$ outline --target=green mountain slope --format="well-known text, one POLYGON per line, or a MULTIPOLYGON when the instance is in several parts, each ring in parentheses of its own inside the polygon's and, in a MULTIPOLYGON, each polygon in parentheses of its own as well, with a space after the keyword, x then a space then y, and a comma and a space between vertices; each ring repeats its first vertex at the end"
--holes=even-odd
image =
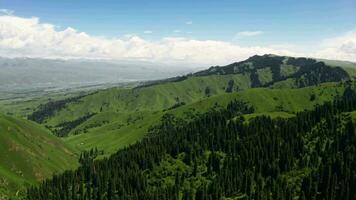
MULTIPOLYGON (((226 107, 229 102, 236 100, 246 102, 255 109, 255 116, 262 113, 268 113, 273 112, 273 116, 289 116, 306 109, 311 110, 314 106, 322 104, 327 101, 331 101, 336 97, 341 95, 344 90, 343 84, 329 83, 318 86, 314 86, 296 89, 283 89, 261 88, 251 89, 239 92, 223 94, 205 98, 199 101, 163 111, 155 111, 153 112, 143 111, 131 113, 109 112, 103 112, 99 113, 72 130, 70 136, 64 138, 65 142, 81 150, 88 150, 95 147, 105 152, 105 155, 109 155, 117 150, 135 142, 143 138, 145 134, 151 126, 159 124, 161 119, 164 114, 171 114, 183 119, 189 119, 198 114, 202 114, 215 107, 226 107)), ((253 115, 248 116, 250 119, 253 115)))
POLYGON ((164 113, 172 113, 178 116, 187 117, 184 113, 204 112, 218 104, 224 106, 234 98, 251 104, 258 113, 276 112, 283 113, 291 113, 307 109, 312 109, 314 105, 329 101, 339 94, 338 88, 342 89, 342 85, 324 84, 320 86, 315 86, 327 82, 341 82, 349 80, 349 74, 340 67, 332 67, 312 59, 287 57, 270 55, 254 56, 244 61, 221 67, 213 67, 207 70, 184 76, 153 82, 134 88, 114 88, 98 91, 94 93, 61 100, 56 100, 40 105, 29 118, 42 124, 51 130, 55 135, 67 137, 63 140, 81 150, 96 147, 105 151, 107 155, 126 145, 131 144, 142 138, 150 126, 159 123, 164 113))
MULTIPOLYGON (((103 156, 109 156, 118 150, 133 144, 143 139, 151 128, 161 124, 163 117, 169 114, 185 120, 193 120, 198 116, 212 109, 226 108, 229 103, 233 101, 245 103, 253 108, 255 112, 244 115, 247 123, 258 116, 267 115, 273 118, 289 118, 294 117, 296 113, 305 110, 311 110, 316 106, 332 100, 343 94, 345 82, 350 79, 350 71, 333 65, 329 65, 312 59, 266 55, 264 56, 254 56, 245 61, 225 66, 212 68, 186 76, 151 82, 134 88, 113 88, 90 92, 54 96, 49 99, 45 97, 33 101, 11 103, 2 110, 15 115, 21 116, 29 114, 28 118, 41 124, 58 136, 63 137, 59 140, 39 126, 27 121, 5 116, 1 116, 3 128, 9 135, 12 130, 18 131, 9 137, 0 138, 0 142, 21 147, 18 158, 8 164, 0 164, 0 173, 6 178, 6 182, 0 182, 3 188, 19 188, 24 182, 32 184, 54 172, 73 167, 76 162, 72 152, 92 149, 96 147, 104 152, 103 156), (18 170, 11 166, 24 166, 18 170), (12 126, 18 129, 7 129, 12 126), (54 160, 55 157, 63 158, 54 160)), ((14 151, 6 150, 3 155, 11 156, 14 151)))
POLYGON ((72 168, 77 166, 77 159, 72 150, 69 146, 64 144, 61 140, 51 134, 44 128, 32 122, 25 120, 3 115, 0 114, 0 197, 6 195, 13 196, 17 190, 21 189, 24 185, 33 184, 50 176, 54 173, 62 172, 63 170, 72 168))
POLYGON ((145 199, 149 200, 170 199, 180 200, 193 199, 270 199, 278 200, 293 199, 340 199, 351 200, 356 198, 354 187, 356 183, 356 136, 355 127, 349 114, 356 110, 356 92, 347 86, 345 90, 335 101, 322 104, 311 110, 300 112, 292 117, 281 119, 274 119, 264 116, 255 118, 247 123, 242 115, 252 112, 249 106, 237 101, 230 102, 226 108, 210 111, 189 121, 182 121, 169 115, 165 115, 162 125, 154 127, 143 140, 114 154, 110 158, 101 160, 93 160, 97 153, 84 154, 81 167, 76 170, 67 172, 43 183, 38 187, 28 188, 28 200, 59 200, 68 197, 72 199, 145 199))
MULTIPOLYGON (((156 111, 165 109, 170 107, 177 103, 183 102, 187 103, 191 103, 203 98, 214 95, 226 93, 225 89, 231 79, 236 83, 236 88, 245 89, 249 88, 249 80, 247 76, 239 75, 231 75, 223 76, 215 75, 217 76, 197 77, 189 78, 181 82, 175 82, 156 85, 149 87, 136 88, 132 89, 113 88, 97 92, 97 93, 83 97, 75 101, 69 101, 63 108, 55 106, 48 106, 47 110, 55 110, 56 112, 49 116, 44 122, 44 124, 55 127, 57 125, 67 120, 74 120, 81 116, 85 116, 89 113, 97 113, 105 111, 110 111, 122 113, 133 113, 139 111, 156 111)), ((35 122, 38 119, 34 118, 35 122)))
POLYGON ((29 119, 42 123, 48 127, 59 135, 66 135, 75 127, 91 117, 95 114, 102 112, 115 112, 124 114, 145 111, 154 112, 169 108, 176 105, 186 104, 190 104, 211 96, 241 91, 251 88, 261 87, 282 88, 297 88, 315 85, 326 82, 336 82, 349 80, 349 75, 341 68, 328 66, 323 63, 312 59, 298 58, 293 58, 278 56, 267 55, 263 56, 253 56, 245 61, 222 67, 213 67, 207 70, 190 75, 151 83, 137 88, 129 89, 114 88, 102 91, 86 96, 68 99, 67 101, 53 101, 38 107, 37 111, 30 115, 29 119))
POLYGON ((342 68, 346 66, 345 62, 339 61, 344 64, 341 66, 329 65, 324 62, 309 58, 298 58, 281 56, 271 55, 266 55, 260 56, 256 55, 251 57, 244 61, 234 63, 224 66, 215 66, 208 69, 184 76, 151 82, 145 86, 150 86, 170 82, 180 82, 185 80, 190 77, 198 77, 214 75, 247 75, 250 80, 250 87, 269 87, 279 82, 289 80, 292 84, 293 87, 302 87, 314 85, 325 82, 335 82, 345 80, 350 80, 350 74, 342 68))

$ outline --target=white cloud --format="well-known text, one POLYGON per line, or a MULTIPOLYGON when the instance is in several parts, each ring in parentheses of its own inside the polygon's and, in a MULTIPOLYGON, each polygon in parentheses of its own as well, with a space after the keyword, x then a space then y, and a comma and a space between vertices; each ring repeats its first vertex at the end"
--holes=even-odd
MULTIPOLYGON (((69 27, 62 30, 57 30, 54 25, 40 22, 38 18, 25 18, 14 16, 5 15, 0 17, 0 56, 7 57, 30 57, 53 58, 62 58, 66 59, 73 58, 106 59, 123 60, 129 60, 129 59, 159 62, 181 62, 195 64, 198 66, 215 65, 220 65, 242 60, 256 54, 267 54, 267 53, 284 55, 301 56, 306 54, 297 54, 292 50, 294 46, 288 46, 284 45, 283 49, 280 45, 242 47, 236 43, 212 40, 201 40, 173 37, 165 38, 155 41, 146 40, 134 35, 127 35, 120 38, 109 39, 105 38, 92 36, 69 27)), ((339 37, 330 39, 324 42, 324 48, 312 55, 316 57, 336 59, 356 60, 356 31, 352 31, 339 37)))
POLYGON ((146 30, 145 32, 144 30, 144 34, 152 34, 154 32, 150 30, 146 30))
POLYGON ((249 37, 253 36, 257 36, 263 34, 263 32, 261 31, 241 31, 243 32, 239 32, 238 31, 237 36, 249 37))
POLYGON ((4 9, 0 9, 0 16, 1 14, 8 15, 13 15, 14 11, 12 10, 4 9))
POLYGON ((188 21, 187 20, 186 25, 192 25, 194 23, 192 21, 188 21))
POLYGON ((183 31, 179 30, 175 30, 172 32, 177 33, 181 33, 183 31))
POLYGON ((315 57, 333 59, 343 60, 347 60, 356 62, 356 29, 355 29, 341 35, 337 37, 325 39, 321 44, 320 50, 319 50, 312 55, 315 57))
POLYGON ((284 50, 280 51, 272 48, 255 46, 256 47, 244 47, 228 42, 209 40, 198 40, 183 38, 163 38, 157 41, 149 41, 132 35, 116 39, 108 39, 92 36, 69 27, 62 30, 56 30, 54 25, 40 22, 38 18, 23 18, 15 16, 0 16, 0 56, 11 57, 31 57, 54 58, 86 58, 109 59, 121 60, 130 59, 136 59, 162 62, 175 61, 208 65, 223 64, 244 59, 252 55, 269 53, 280 54, 291 54, 291 52, 284 50))

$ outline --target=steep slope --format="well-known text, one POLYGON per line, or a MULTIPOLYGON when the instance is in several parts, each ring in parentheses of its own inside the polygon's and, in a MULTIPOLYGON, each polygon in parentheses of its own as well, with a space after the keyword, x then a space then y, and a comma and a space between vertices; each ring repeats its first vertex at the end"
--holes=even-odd
POLYGON ((317 86, 313 86, 302 88, 286 89, 262 88, 256 88, 243 91, 236 93, 218 95, 187 105, 182 106, 172 111, 178 116, 185 116, 185 113, 202 113, 216 106, 222 107, 226 107, 228 103, 236 99, 240 101, 245 102, 254 107, 255 113, 282 112, 291 113, 291 114, 305 110, 310 110, 314 108, 314 106, 322 104, 325 102, 330 101, 343 94, 345 88, 344 84, 338 83, 327 83, 317 86))
POLYGON ((98 92, 94 94, 81 97, 65 102, 52 102, 38 107, 38 110, 31 115, 29 119, 42 123, 55 132, 59 131, 60 135, 67 135, 71 129, 97 113, 111 111, 109 112, 127 113, 160 111, 176 105, 193 103, 208 97, 222 94, 242 91, 251 88, 261 87, 282 88, 297 88, 315 85, 326 82, 336 82, 345 81, 350 79, 348 73, 339 67, 331 67, 312 59, 283 57, 281 56, 266 55, 262 56, 253 56, 245 61, 222 67, 214 67, 194 74, 161 81, 154 82, 132 89, 128 89, 114 88, 98 92))
POLYGON ((28 190, 28 200, 59 200, 69 196, 73 199, 145 199, 149 200, 172 199, 267 199, 275 200, 296 199, 340 199, 351 200, 356 198, 354 187, 356 183, 356 136, 355 127, 348 113, 356 109, 356 93, 348 86, 341 96, 334 101, 321 105, 310 111, 304 111, 291 118, 281 119, 273 119, 263 116, 246 123, 242 115, 251 111, 248 106, 235 101, 229 103, 227 107, 206 113, 187 122, 182 121, 166 114, 162 124, 154 128, 146 138, 136 144, 117 152, 107 159, 94 161, 95 153, 85 155, 81 167, 47 181, 38 187, 33 187, 28 190))
MULTIPOLYGON (((136 113, 144 112, 144 113, 161 111, 178 104, 187 104, 192 103, 210 96, 226 93, 225 88, 231 80, 235 80, 235 87, 240 86, 241 90, 249 88, 248 77, 240 75, 229 75, 225 76, 213 76, 190 78, 182 82, 175 82, 157 85, 150 87, 146 87, 130 89, 118 88, 113 88, 96 92, 96 93, 76 98, 71 98, 64 100, 51 101, 47 103, 40 105, 37 110, 28 118, 41 123, 53 131, 56 135, 63 136, 74 133, 73 130, 85 121, 101 113, 110 112, 115 112, 117 116, 115 119, 131 115, 135 118, 136 113)), ((125 119, 118 119, 119 121, 125 119)))
MULTIPOLYGON (((191 77, 197 77, 213 75, 226 75, 237 74, 248 75, 250 79, 250 87, 269 87, 281 81, 288 81, 292 83, 291 86, 296 87, 302 87, 314 85, 325 82, 335 82, 350 79, 350 75, 340 66, 335 66, 335 61, 332 65, 328 65, 324 62, 309 58, 299 58, 271 55, 256 56, 249 57, 247 60, 235 63, 225 66, 217 66, 192 74, 174 79, 169 79, 153 82, 149 85, 159 84, 164 82, 181 81, 191 77)), ((345 66, 344 62, 339 62, 345 66)))
MULTIPOLYGON (((213 108, 225 108, 230 102, 235 101, 245 104, 253 108, 254 113, 246 113, 245 117, 247 122, 259 115, 268 115, 274 118, 289 118, 294 117, 296 112, 312 109, 343 94, 345 82, 350 79, 349 74, 341 68, 329 66, 311 59, 282 57, 269 55, 252 57, 248 60, 223 67, 213 67, 208 70, 189 75, 151 83, 134 88, 112 88, 89 93, 68 96, 68 98, 56 97, 48 102, 43 99, 38 107, 34 109, 38 102, 16 103, 21 109, 22 114, 35 110, 28 119, 39 122, 58 136, 64 137, 62 141, 57 139, 36 125, 27 121, 3 116, 4 131, 10 132, 13 128, 7 129, 11 120, 18 136, 0 140, 15 145, 21 156, 17 156, 21 160, 8 165, 0 164, 0 169, 8 181, 1 183, 8 188, 19 188, 23 182, 33 183, 55 171, 71 168, 76 163, 75 158, 68 156, 73 151, 62 142, 79 151, 88 150, 95 147, 104 151, 104 156, 109 156, 116 151, 143 139, 148 131, 154 126, 159 125, 168 113, 182 119, 194 120, 196 116, 205 113, 213 108), (42 131, 38 140, 26 140, 30 135, 40 130, 42 131), (52 157, 63 157, 63 160, 51 160, 52 157), (24 166, 23 169, 12 168, 12 166, 24 166), (22 171, 26 171, 26 175, 21 175, 22 171), (42 140, 44 144, 35 142, 42 140), (29 126, 22 129, 21 126, 29 126)), ((5 155, 12 155, 12 148, 8 145, 5 155)), ((15 116, 18 111, 14 111, 15 116)), ((240 119, 231 119, 235 121, 240 119)))
POLYGON ((59 139, 51 134, 44 128, 32 122, 0 114, 0 197, 6 195, 10 196, 14 195, 16 191, 29 184, 33 184, 50 176, 54 173, 62 172, 63 170, 72 168, 77 166, 77 159, 73 152, 72 148, 65 144, 59 139))
POLYGON ((104 151, 105 155, 109 155, 117 150, 135 142, 143 138, 145 134, 151 126, 159 124, 161 119, 164 114, 171 114, 179 118, 186 119, 191 119, 198 114, 202 114, 213 108, 219 108, 226 107, 229 102, 236 100, 244 102, 253 107, 255 111, 255 115, 270 113, 274 116, 281 116, 285 115, 289 116, 306 109, 311 110, 314 106, 322 104, 327 101, 331 101, 338 96, 342 95, 344 88, 343 84, 330 83, 321 85, 295 89, 286 89, 256 88, 234 93, 223 94, 205 98, 194 103, 182 105, 161 111, 149 112, 119 113, 121 112, 101 112, 74 128, 70 133, 71 136, 63 138, 66 142, 81 150, 87 150, 96 147, 104 151))
POLYGON ((87 95, 79 96, 57 101, 51 101, 41 105, 28 118, 41 123, 48 128, 55 134, 62 137, 70 136, 64 140, 81 150, 91 148, 96 146, 105 150, 109 154, 126 145, 131 144, 142 138, 147 130, 151 125, 156 124, 165 112, 177 112, 177 116, 183 112, 195 113, 191 110, 205 111, 216 104, 234 99, 240 99, 245 102, 250 103, 255 107, 256 112, 261 113, 271 112, 290 113, 307 109, 312 109, 316 104, 331 100, 338 95, 337 89, 333 89, 334 85, 324 84, 321 88, 326 91, 325 93, 309 88, 327 82, 342 82, 350 79, 349 74, 340 67, 332 67, 312 59, 287 57, 270 55, 254 56, 244 61, 221 67, 213 67, 209 69, 185 76, 151 82, 136 88, 114 88, 103 90, 87 95))

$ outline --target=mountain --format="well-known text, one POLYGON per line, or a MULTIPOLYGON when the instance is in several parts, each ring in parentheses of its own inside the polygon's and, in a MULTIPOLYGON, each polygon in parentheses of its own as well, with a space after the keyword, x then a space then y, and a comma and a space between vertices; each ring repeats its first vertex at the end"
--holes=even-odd
MULTIPOLYGON (((75 197, 85 199, 117 197, 136 199, 140 196, 155 199, 148 192, 164 199, 162 193, 178 195, 178 200, 198 192, 207 193, 206 188, 200 188, 203 182, 205 186, 214 187, 209 183, 227 178, 215 171, 208 170, 212 160, 223 162, 229 151, 215 149, 215 139, 220 145, 233 144, 219 136, 215 130, 220 130, 223 135, 234 131, 229 129, 217 129, 231 123, 241 123, 248 130, 264 129, 263 124, 272 122, 279 126, 282 122, 295 127, 295 120, 305 120, 305 116, 300 116, 301 111, 320 121, 314 112, 319 112, 323 104, 346 97, 352 90, 353 70, 347 67, 328 64, 310 58, 296 58, 272 55, 252 56, 244 61, 224 66, 215 66, 203 71, 161 80, 145 82, 139 85, 130 85, 101 89, 100 88, 48 94, 27 100, 9 100, 1 102, 1 112, 8 114, 3 118, 18 120, 18 126, 32 125, 21 129, 25 135, 33 129, 43 131, 32 135, 34 140, 26 141, 38 145, 30 146, 27 152, 38 152, 38 148, 54 143, 60 146, 56 151, 43 151, 49 158, 62 157, 61 163, 68 163, 53 169, 51 162, 58 162, 51 159, 42 158, 26 164, 23 170, 39 166, 46 179, 50 174, 77 166, 75 152, 82 152, 79 161, 82 166, 76 171, 65 172, 65 175, 54 176, 52 181, 28 192, 28 199, 70 199, 75 197), (215 134, 209 144, 204 142, 197 150, 193 145, 202 133, 203 126, 215 134), (143 187, 137 194, 128 181, 129 177, 121 173, 120 169, 124 169, 133 175, 132 179, 143 187), (116 188, 114 196, 109 195, 110 184, 123 184, 125 188, 116 188), (183 185, 169 189, 178 177, 183 185), (112 182, 102 176, 110 177, 123 176, 112 182), (176 152, 167 151, 169 144, 177 148, 176 152), (136 173, 127 169, 134 169, 144 177, 138 178, 136 173), (129 158, 132 162, 123 161, 122 156, 129 158), (91 178, 100 179, 101 183, 93 182, 91 178), (105 176, 105 170, 110 171, 111 175, 105 176), (187 153, 199 155, 186 157, 187 153), (157 154, 155 147, 163 151, 157 154), (179 146, 174 146, 175 137, 179 146), (38 134, 45 138, 35 138, 38 134), (73 193, 68 197, 69 189, 73 193), (176 175, 177 170, 183 173, 176 175), (20 118, 28 118, 31 122, 20 118), (79 178, 74 181, 72 176, 79 178), (178 137, 181 132, 183 138, 178 137)), ((312 166, 297 166, 286 169, 277 180, 270 178, 277 187, 282 187, 278 181, 283 180, 289 182, 296 188, 295 193, 300 189, 301 180, 307 177, 312 179, 313 184, 318 181, 309 176, 312 172, 318 174, 315 170, 320 169, 314 161, 312 166), (295 172, 298 176, 296 180, 292 179, 295 172)), ((311 149, 315 150, 314 142, 321 142, 325 144, 324 140, 319 141, 319 135, 324 134, 322 129, 311 138, 305 133, 318 128, 323 125, 315 120, 307 124, 309 130, 298 133, 303 135, 302 141, 311 144, 295 149, 304 152, 311 149)), ((2 193, 9 194, 22 186, 24 181, 32 185, 37 183, 38 179, 31 179, 31 172, 25 179, 19 174, 10 175, 21 181, 13 181, 13 185, 3 185, 2 193)), ((342 123, 336 122, 335 127, 339 127, 339 131, 343 130, 342 124, 351 122, 348 118, 356 116, 351 108, 343 108, 342 123)), ((255 194, 230 189, 233 193, 229 193, 231 198, 245 198, 255 194)), ((286 142, 294 147, 296 142, 300 145, 301 137, 289 141, 284 131, 284 139, 279 138, 275 142, 286 142)), ((232 140, 234 145, 248 144, 250 139, 232 140)), ((295 155, 290 155, 293 162, 299 163, 303 160, 295 155)), ((337 118, 338 114, 332 113, 326 120, 337 118)), ((305 154, 306 158, 314 155, 310 152, 305 154)), ((318 156, 323 156, 326 152, 318 152, 318 156)), ((287 192, 278 189, 282 196, 287 192)), ((253 151, 251 145, 246 151, 253 151)), ((255 185, 248 190, 256 190, 255 185)), ((218 190, 215 195, 223 195, 218 190)), ((262 142, 256 139, 253 144, 262 142)), ((39 155, 32 153, 29 157, 39 155)), ((255 170, 250 174, 258 174, 255 170)), ((338 138, 329 138, 333 141, 338 138)))
POLYGON ((37 124, 26 120, 0 114, 0 195, 0 199, 6 199, 5 197, 21 193, 15 191, 23 191, 26 186, 35 184, 38 182, 51 176, 55 173, 59 173, 67 169, 73 168, 77 166, 77 157, 71 147, 65 144, 58 138, 52 135, 45 129, 37 124))
POLYGON ((199 111, 203 112, 214 105, 208 102, 220 104, 235 99, 242 99, 255 107, 257 113, 275 112, 291 114, 306 109, 312 109, 316 105, 331 100, 343 92, 343 84, 331 84, 326 82, 343 82, 350 79, 349 73, 340 67, 332 67, 312 59, 287 57, 271 55, 254 56, 244 61, 221 67, 212 67, 206 70, 184 76, 152 82, 133 88, 112 88, 95 92, 90 94, 52 101, 42 104, 37 107, 26 107, 27 110, 32 110, 28 118, 44 125, 57 135, 63 137, 65 141, 81 150, 88 150, 95 147, 105 151, 105 155, 109 155, 118 149, 142 139, 149 128, 158 123, 163 115, 168 112, 183 113, 181 112, 194 113, 193 109, 181 111, 189 107, 198 107, 199 102, 205 106, 199 111), (252 88, 264 88, 262 89, 250 89, 252 88))
POLYGON ((272 119, 267 116, 262 116, 246 121, 244 115, 253 113, 254 109, 244 102, 237 100, 231 101, 226 107, 212 110, 187 121, 178 119, 171 115, 164 115, 161 124, 154 127, 142 141, 121 150, 104 160, 94 160, 98 152, 83 153, 80 166, 77 170, 69 171, 46 181, 38 187, 28 188, 27 195, 28 200, 87 199, 222 199, 340 199, 350 200, 356 198, 354 187, 356 183, 356 132, 350 113, 356 110, 356 91, 349 83, 343 93, 333 101, 317 106, 312 110, 300 112, 287 118, 272 119))
POLYGON ((302 87, 314 85, 324 82, 331 82, 351 79, 350 75, 346 69, 350 68, 349 63, 345 64, 347 62, 338 61, 340 62, 332 62, 333 65, 328 65, 324 62, 309 58, 299 58, 271 55, 256 56, 249 57, 247 60, 235 63, 225 66, 219 66, 211 67, 206 70, 200 71, 190 75, 154 82, 148 85, 165 82, 180 81, 187 79, 189 77, 194 77, 214 75, 248 75, 250 80, 250 87, 277 87, 282 83, 286 83, 290 84, 290 87, 302 87), (341 64, 348 67, 343 68, 334 64, 341 64))
POLYGON ((231 100, 238 99, 244 102, 248 102, 255 110, 255 114, 259 113, 264 114, 269 113, 273 113, 281 115, 291 114, 306 109, 312 109, 315 105, 330 101, 342 93, 344 89, 342 85, 331 84, 328 84, 316 87, 310 87, 298 89, 277 89, 259 88, 243 91, 238 93, 217 95, 212 97, 206 98, 191 104, 182 105, 161 111, 155 111, 123 112, 105 111, 96 114, 86 121, 76 126, 69 132, 69 136, 64 138, 67 143, 83 150, 88 150, 95 147, 105 151, 105 155, 109 155, 126 146, 134 143, 143 138, 150 127, 159 123, 163 115, 167 113, 180 117, 184 119, 190 118, 194 118, 197 114, 207 112, 210 108, 226 106, 231 100), (311 100, 314 96, 316 100, 311 100))

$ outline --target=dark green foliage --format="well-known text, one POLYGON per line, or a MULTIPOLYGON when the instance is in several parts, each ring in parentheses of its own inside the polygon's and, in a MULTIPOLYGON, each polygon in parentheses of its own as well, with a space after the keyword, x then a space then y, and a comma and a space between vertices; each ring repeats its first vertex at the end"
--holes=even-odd
POLYGON ((254 108, 251 106, 249 106, 246 102, 238 101, 240 100, 235 100, 231 102, 227 105, 227 111, 228 111, 234 115, 249 114, 253 113, 254 112, 254 108))
POLYGON ((260 56, 256 55, 247 59, 246 62, 252 62, 256 68, 273 67, 281 65, 283 61, 285 58, 284 56, 280 56, 266 55, 260 56))
POLYGON ((304 87, 308 86, 315 85, 326 82, 333 82, 349 80, 350 78, 346 71, 339 67, 332 67, 327 65, 323 62, 317 62, 316 60, 308 58, 298 58, 278 56, 264 55, 262 56, 253 56, 246 60, 238 63, 234 63, 223 67, 213 67, 207 70, 196 73, 195 76, 205 76, 215 74, 229 74, 250 73, 251 87, 267 87, 272 85, 277 82, 292 78, 296 80, 296 87, 304 87), (257 74, 257 69, 262 69, 264 68, 270 68, 272 75, 272 81, 267 83, 263 85, 261 84, 257 74), (292 65, 299 67, 298 71, 290 75, 285 77, 281 76, 281 66, 285 58, 287 60, 287 64, 292 65), (249 67, 248 63, 252 63, 253 67, 249 67))
POLYGON ((316 63, 317 61, 313 59, 309 58, 294 58, 292 57, 288 59, 287 63, 288 65, 301 66, 303 67, 312 65, 316 63))
POLYGON ((81 95, 79 96, 73 97, 61 100, 55 101, 49 101, 48 103, 40 105, 35 112, 33 112, 29 117, 28 115, 28 119, 34 121, 38 123, 42 123, 48 118, 54 115, 55 113, 56 112, 64 108, 65 108, 66 104, 79 101, 79 100, 88 95, 81 95))
POLYGON ((230 93, 232 93, 234 85, 234 80, 229 80, 228 84, 226 88, 225 92, 230 93))
POLYGON ((267 55, 260 56, 256 55, 251 57, 244 61, 234 63, 224 66, 213 66, 206 70, 201 71, 183 76, 180 76, 163 80, 149 82, 138 87, 143 87, 172 82, 177 82, 185 80, 190 77, 199 76, 219 75, 238 74, 250 74, 251 87, 267 87, 271 86, 277 82, 286 80, 290 78, 296 79, 296 87, 304 87, 318 84, 326 82, 334 82, 349 80, 350 78, 347 72, 343 69, 339 67, 332 67, 327 65, 323 62, 318 62, 314 59, 308 58, 297 58, 281 56, 271 55, 267 55), (269 82, 262 85, 259 79, 257 72, 260 69, 270 69, 272 74, 272 81, 269 82), (281 76, 281 70, 282 64, 286 64, 295 66, 300 68, 297 71, 287 76, 281 76))
POLYGON ((252 88, 261 87, 262 85, 259 79, 259 77, 256 70, 252 70, 254 71, 251 71, 250 75, 251 85, 252 88))
POLYGON ((186 122, 175 118, 171 115, 164 115, 161 125, 152 129, 150 135, 136 144, 119 151, 107 159, 96 161, 90 160, 76 170, 53 176, 52 180, 47 180, 37 187, 28 188, 27 198, 39 200, 64 199, 100 199, 104 200, 115 199, 176 199, 180 196, 184 199, 221 199, 225 197, 248 199, 339 199, 351 200, 356 198, 356 136, 353 124, 349 116, 343 113, 356 109, 356 95, 349 87, 341 99, 317 107, 312 111, 298 112, 294 118, 272 120, 265 116, 254 118, 247 123, 239 114, 251 111, 246 104, 239 102, 232 102, 227 109, 218 109, 199 116, 192 121, 186 122), (179 160, 182 154, 184 163, 191 171, 187 173, 161 174, 161 176, 174 176, 172 184, 165 184, 163 179, 153 181, 156 185, 149 184, 153 182, 146 174, 162 163, 167 156, 179 160), (200 172, 206 151, 210 153, 205 164, 206 170, 203 174, 200 172))
POLYGON ((310 101, 314 101, 316 99, 316 95, 314 94, 313 93, 310 97, 310 101))
POLYGON ((88 166, 92 165, 95 159, 98 155, 102 155, 103 153, 102 151, 98 151, 97 148, 94 148, 89 151, 85 151, 81 153, 79 158, 79 162, 81 165, 82 166, 88 167, 88 166))
POLYGON ((183 102, 177 102, 177 103, 170 107, 170 108, 163 110, 164 111, 168 110, 172 110, 181 106, 185 105, 187 103, 183 102))
POLYGON ((211 89, 208 87, 206 87, 204 92, 205 94, 205 96, 209 97, 211 94, 211 89))
POLYGON ((349 76, 346 71, 339 67, 331 67, 324 64, 326 63, 321 62, 317 62, 309 65, 302 66, 299 71, 287 78, 295 78, 298 87, 303 87, 312 85, 316 85, 320 83, 327 82, 331 82, 344 81, 349 80, 349 76))
POLYGON ((63 137, 68 136, 69 132, 76 127, 86 121, 90 118, 95 115, 95 113, 91 113, 72 121, 66 122, 62 122, 64 123, 59 124, 53 132, 56 136, 61 137, 63 137))
POLYGON ((279 68, 285 58, 286 57, 280 56, 275 56, 267 55, 259 56, 255 55, 257 56, 253 56, 246 60, 241 62, 233 63, 229 65, 220 67, 218 66, 209 68, 208 70, 204 70, 193 74, 193 76, 203 76, 214 75, 219 74, 219 75, 247 73, 251 73, 251 71, 256 71, 257 69, 270 68, 273 70, 271 71, 276 73, 272 76, 274 76, 278 77, 279 72, 279 68), (250 64, 251 62, 252 66, 250 66, 249 62, 250 64))

